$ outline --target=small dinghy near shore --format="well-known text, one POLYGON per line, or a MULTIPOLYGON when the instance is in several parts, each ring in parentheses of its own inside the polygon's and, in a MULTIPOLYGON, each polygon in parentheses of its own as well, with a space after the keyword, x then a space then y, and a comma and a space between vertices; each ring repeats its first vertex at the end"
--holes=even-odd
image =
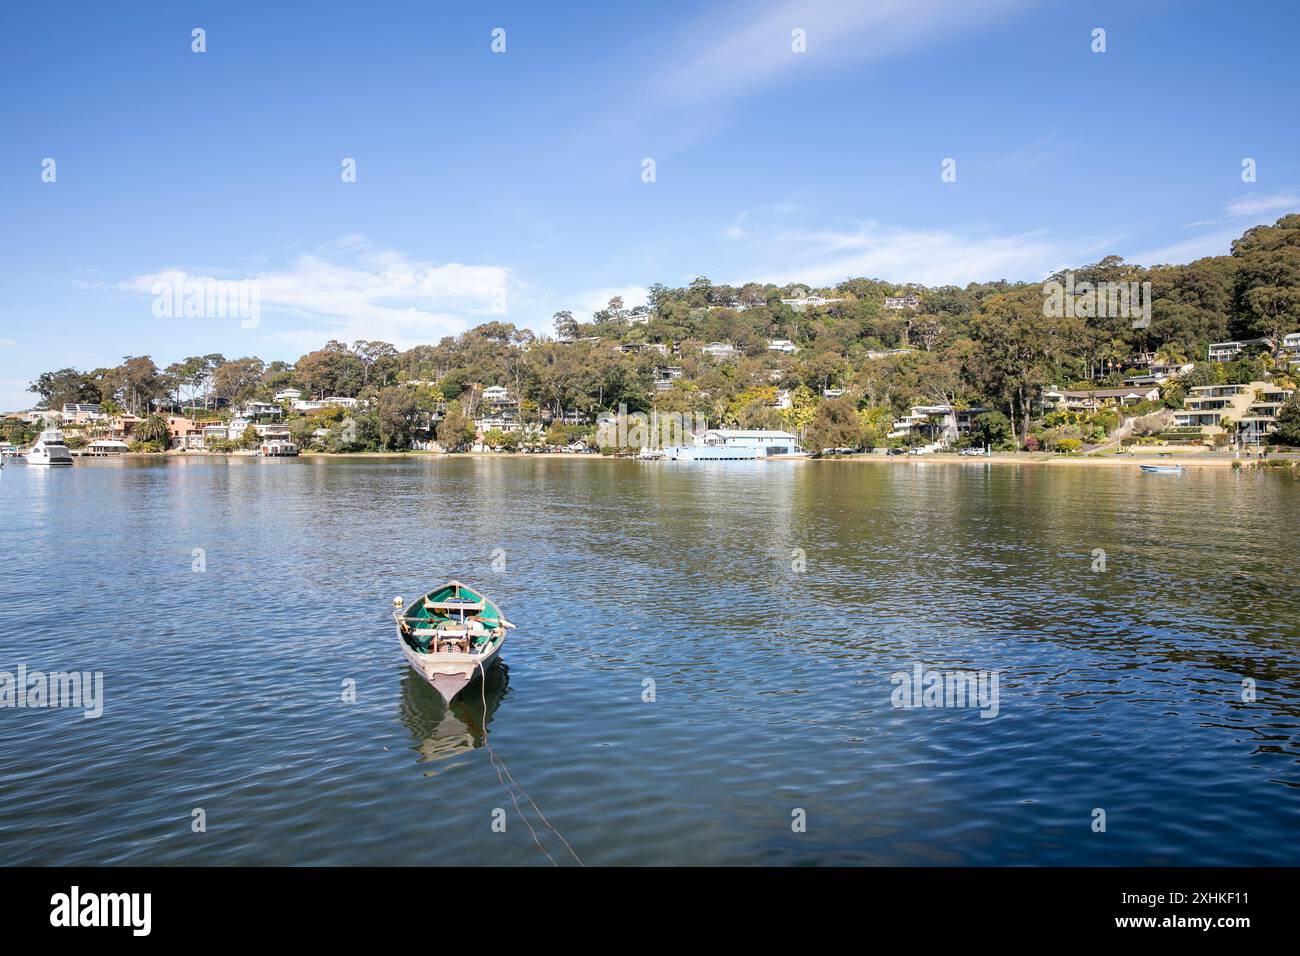
MULTIPOLYGON (((400 645, 410 665, 449 702, 478 674, 482 673, 496 659, 508 630, 516 626, 504 618, 496 605, 480 593, 457 581, 453 580, 419 598, 402 612, 394 610, 400 645)), ((400 609, 403 603, 401 598, 394 598, 394 605, 400 609)))
POLYGON ((1144 464, 1139 466, 1142 472, 1152 474, 1182 474, 1184 470, 1183 466, 1172 464, 1167 465, 1149 464, 1144 464))

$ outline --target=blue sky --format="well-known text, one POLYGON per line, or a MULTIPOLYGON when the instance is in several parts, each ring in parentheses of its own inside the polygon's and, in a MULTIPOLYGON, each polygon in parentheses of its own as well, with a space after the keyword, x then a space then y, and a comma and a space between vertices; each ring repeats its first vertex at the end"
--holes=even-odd
POLYGON ((894 0, 617 3, 63 3, 7 3, 0 23, 0 409, 30 406, 26 383, 46 368, 113 365, 129 354, 151 354, 160 365, 200 352, 290 359, 331 339, 381 338, 408 347, 496 318, 550 333, 553 311, 589 312, 616 290, 632 303, 649 283, 770 281, 830 284, 854 275, 927 283, 1036 278, 1113 253, 1144 264, 1221 253, 1244 228, 1300 209, 1300 137, 1295 120, 1297 4, 1275 3, 894 0), (232 318, 156 318, 152 282, 178 270, 191 277, 259 281, 261 320, 251 329, 232 318), (1257 182, 1241 181, 1242 158, 1257 160, 1257 182), (206 29, 207 52, 191 51, 192 28, 206 29), (1106 53, 1091 52, 1093 28, 1106 29, 1106 53), (356 160, 356 183, 341 182, 343 159, 356 160), (943 159, 956 160, 956 182, 941 182, 943 159), (55 159, 56 182, 41 182, 43 159, 55 159), (492 52, 492 29, 505 29, 505 53, 492 52), (806 53, 792 51, 792 30, 805 30, 806 53), (643 159, 655 160, 655 182, 642 182, 643 159))

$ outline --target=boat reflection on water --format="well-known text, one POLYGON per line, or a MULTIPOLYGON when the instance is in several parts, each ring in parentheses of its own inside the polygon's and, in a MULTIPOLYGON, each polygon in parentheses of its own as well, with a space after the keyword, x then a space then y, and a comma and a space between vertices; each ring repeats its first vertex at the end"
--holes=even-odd
POLYGON ((448 704, 437 690, 408 667, 403 677, 400 716, 415 743, 422 762, 448 759, 484 746, 485 729, 508 690, 508 667, 503 661, 499 661, 487 669, 481 689, 478 681, 448 704))

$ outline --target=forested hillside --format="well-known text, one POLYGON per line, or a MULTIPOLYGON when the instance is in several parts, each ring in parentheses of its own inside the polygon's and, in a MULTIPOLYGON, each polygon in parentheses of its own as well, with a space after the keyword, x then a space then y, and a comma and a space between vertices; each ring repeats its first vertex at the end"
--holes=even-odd
MULTIPOLYGON (((996 409, 1026 439, 1042 387, 1086 382, 1118 384, 1136 355, 1157 352, 1172 360, 1204 362, 1208 344, 1231 339, 1271 338, 1300 329, 1300 214, 1246 231, 1226 255, 1146 269, 1110 257, 1074 270, 1074 282, 1151 282, 1151 324, 1139 329, 1128 317, 1045 317, 1043 284, 1000 281, 934 288, 855 277, 828 288, 716 285, 701 276, 684 289, 653 285, 648 305, 630 310, 617 298, 591 317, 556 314, 553 334, 540 335, 504 322, 489 322, 455 337, 401 351, 386 342, 331 343, 290 363, 212 355, 191 357, 159 367, 150 356, 127 357, 119 365, 83 371, 67 368, 42 374, 31 388, 49 408, 68 402, 102 402, 140 414, 157 398, 182 405, 267 398, 288 385, 312 394, 368 398, 355 439, 362 447, 401 447, 427 425, 431 415, 470 415, 484 386, 503 385, 519 398, 524 421, 549 421, 571 412, 585 417, 610 408, 704 413, 714 423, 811 429, 817 446, 855 437, 866 445, 880 441, 891 418, 912 404, 939 402, 996 409), (737 354, 719 359, 702 353, 702 345, 730 342, 737 354), (885 299, 913 293, 915 306, 887 309, 885 299), (681 371, 664 390, 655 388, 666 367, 681 371), (789 340, 798 351, 772 351, 771 340, 789 340), (778 390, 790 393, 790 408, 774 407, 778 390), (811 305, 782 303, 812 297, 811 305)), ((1287 377, 1290 367, 1264 350, 1247 372, 1287 377)), ((1198 366, 1196 375, 1208 381, 1242 371, 1198 366)))

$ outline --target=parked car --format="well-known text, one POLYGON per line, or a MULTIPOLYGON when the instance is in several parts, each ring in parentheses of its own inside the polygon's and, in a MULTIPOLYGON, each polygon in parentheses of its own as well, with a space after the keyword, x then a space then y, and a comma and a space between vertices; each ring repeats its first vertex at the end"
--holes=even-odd
POLYGON ((958 453, 963 456, 984 456, 985 453, 984 449, 971 447, 963 449, 958 453))

